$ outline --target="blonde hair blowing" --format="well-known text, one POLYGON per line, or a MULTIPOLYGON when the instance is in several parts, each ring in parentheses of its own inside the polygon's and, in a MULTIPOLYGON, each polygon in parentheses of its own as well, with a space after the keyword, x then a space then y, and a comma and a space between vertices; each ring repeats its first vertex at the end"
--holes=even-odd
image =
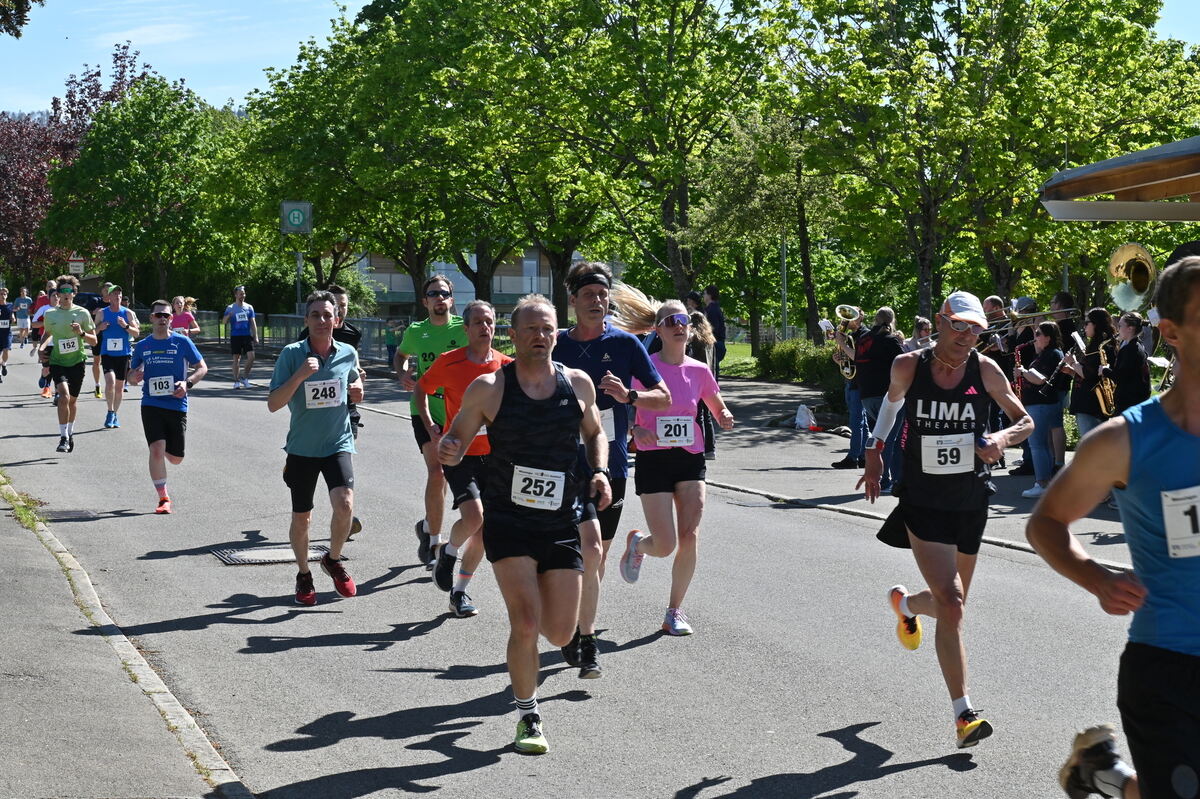
MULTIPOLYGON (((646 295, 638 289, 621 282, 616 282, 610 291, 610 302, 614 308, 614 325, 636 335, 648 333, 654 330, 658 322, 669 315, 678 313, 689 314, 685 306, 680 300, 659 301, 646 295)), ((689 335, 691 339, 698 340, 707 346, 712 346, 715 342, 715 336, 706 317, 701 312, 692 312, 689 316, 690 320, 689 335)))

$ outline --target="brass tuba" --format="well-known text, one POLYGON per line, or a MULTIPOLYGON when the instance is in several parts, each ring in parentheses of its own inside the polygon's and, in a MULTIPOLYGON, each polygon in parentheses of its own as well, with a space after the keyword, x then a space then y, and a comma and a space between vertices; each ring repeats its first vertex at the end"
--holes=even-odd
MULTIPOLYGON (((839 318, 841 331, 845 334, 850 324, 863 318, 863 311, 858 307, 846 304, 842 304, 835 307, 835 315, 839 318)), ((842 377, 847 381, 855 379, 856 374, 856 366, 853 360, 848 360, 839 345, 835 342, 834 360, 838 365, 842 377)))
POLYGON ((1152 299, 1157 273, 1152 257, 1146 249, 1137 243, 1127 243, 1117 248, 1110 257, 1108 270, 1109 274, 1110 294, 1116 307, 1125 312, 1140 311, 1145 309, 1152 299))

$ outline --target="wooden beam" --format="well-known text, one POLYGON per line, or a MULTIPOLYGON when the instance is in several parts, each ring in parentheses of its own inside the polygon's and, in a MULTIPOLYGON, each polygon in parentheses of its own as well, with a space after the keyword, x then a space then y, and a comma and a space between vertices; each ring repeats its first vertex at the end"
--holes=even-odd
POLYGON ((1102 194, 1109 194, 1200 175, 1200 154, 1191 154, 1139 163, 1084 175, 1074 179, 1064 181, 1044 191, 1041 200, 1070 200, 1102 194))
POLYGON ((1200 222, 1200 202, 1130 202, 1078 200, 1072 201, 1050 200, 1043 199, 1042 204, 1053 219, 1061 221, 1183 221, 1200 222))
POLYGON ((1179 178, 1137 188, 1114 192, 1114 199, 1118 201, 1152 201, 1200 193, 1200 174, 1179 178))

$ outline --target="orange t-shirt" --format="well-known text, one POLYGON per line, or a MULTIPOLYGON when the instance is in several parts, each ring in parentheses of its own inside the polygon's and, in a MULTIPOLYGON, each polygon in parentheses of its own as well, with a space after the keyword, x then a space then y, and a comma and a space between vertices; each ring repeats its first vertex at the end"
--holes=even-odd
MULTIPOLYGON (((514 359, 492 348, 490 361, 482 364, 472 362, 467 355, 467 348, 463 347, 441 354, 418 380, 418 387, 428 395, 435 394, 440 387, 443 391, 446 411, 446 430, 450 426, 461 407, 464 394, 471 382, 481 375, 493 373, 514 359)), ((485 455, 491 453, 485 427, 479 433, 467 449, 466 455, 485 455)))

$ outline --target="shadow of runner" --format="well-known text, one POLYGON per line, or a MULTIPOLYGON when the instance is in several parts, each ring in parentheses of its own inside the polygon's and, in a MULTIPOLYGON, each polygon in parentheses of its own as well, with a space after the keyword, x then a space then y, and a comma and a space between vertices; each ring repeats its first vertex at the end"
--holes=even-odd
MULTIPOLYGON (((876 780, 905 771, 932 766, 944 766, 953 771, 964 772, 977 767, 968 753, 951 754, 940 757, 887 765, 894 753, 876 744, 859 737, 860 733, 881 722, 865 722, 817 734, 836 741, 854 756, 849 760, 808 773, 779 774, 753 779, 751 784, 722 796, 726 799, 737 797, 745 799, 777 796, 792 799, 848 799, 858 795, 857 791, 849 790, 833 793, 858 783, 876 780)), ((693 799, 706 789, 732 779, 727 777, 705 779, 674 794, 677 799, 693 799)))

